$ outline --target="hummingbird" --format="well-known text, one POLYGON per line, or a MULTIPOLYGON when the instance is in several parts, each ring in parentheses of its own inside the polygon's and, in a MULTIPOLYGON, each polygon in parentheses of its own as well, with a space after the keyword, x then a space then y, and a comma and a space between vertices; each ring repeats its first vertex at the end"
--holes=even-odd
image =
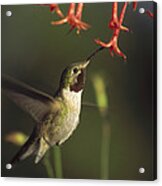
POLYGON ((2 87, 5 91, 8 97, 33 118, 36 123, 31 134, 25 143, 20 149, 10 162, 11 166, 20 161, 23 160, 32 155, 34 155, 36 165, 43 158, 45 154, 52 146, 57 145, 61 145, 72 135, 74 131, 77 127, 79 123, 80 116, 81 110, 81 103, 82 95, 85 85, 86 73, 86 69, 90 61, 88 60, 81 62, 72 64, 66 67, 61 76, 59 87, 54 96, 48 95, 48 94, 34 88, 19 81, 9 77, 2 77, 2 87))

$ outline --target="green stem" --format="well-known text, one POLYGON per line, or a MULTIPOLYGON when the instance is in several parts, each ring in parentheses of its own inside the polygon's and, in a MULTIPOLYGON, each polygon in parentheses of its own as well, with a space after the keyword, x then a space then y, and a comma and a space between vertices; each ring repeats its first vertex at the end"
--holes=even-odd
POLYGON ((43 163, 46 169, 47 174, 49 178, 53 178, 54 176, 53 168, 52 168, 49 157, 49 152, 47 152, 46 156, 44 158, 43 163))
POLYGON ((61 149, 59 146, 55 146, 53 149, 53 156, 55 171, 55 177, 58 178, 63 178, 62 166, 62 162, 61 149))
POLYGON ((101 179, 108 179, 109 177, 109 163, 110 145, 111 127, 110 122, 109 124, 107 116, 108 106, 108 97, 106 93, 106 90, 104 81, 102 77, 98 75, 94 75, 93 80, 92 78, 94 89, 95 89, 96 99, 99 109, 100 113, 102 117, 103 121, 101 128, 102 128, 101 142, 101 146, 100 157, 101 157, 100 162, 100 174, 101 179))
POLYGON ((111 128, 110 124, 105 122, 105 123, 102 124, 102 132, 101 147, 101 179, 108 179, 109 177, 109 170, 108 165, 109 167, 109 162, 110 146, 110 138, 111 130, 110 126, 111 128))

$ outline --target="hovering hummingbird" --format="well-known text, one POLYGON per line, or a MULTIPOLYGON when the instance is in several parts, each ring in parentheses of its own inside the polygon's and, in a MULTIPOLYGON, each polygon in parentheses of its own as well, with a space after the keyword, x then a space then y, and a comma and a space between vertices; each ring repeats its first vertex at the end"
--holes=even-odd
POLYGON ((38 163, 43 157, 49 148, 55 145, 60 145, 66 141, 72 134, 77 127, 79 120, 81 109, 81 99, 85 84, 86 69, 89 63, 89 60, 84 62, 76 63, 72 64, 66 68, 63 72, 61 76, 59 87, 55 95, 51 96, 43 92, 38 90, 18 81, 8 77, 2 77, 2 87, 6 92, 9 97, 20 107, 29 114, 35 120, 36 124, 30 136, 23 146, 22 146, 18 152, 13 158, 10 163, 12 165, 20 161, 25 159, 31 155, 35 155, 35 163, 38 163))

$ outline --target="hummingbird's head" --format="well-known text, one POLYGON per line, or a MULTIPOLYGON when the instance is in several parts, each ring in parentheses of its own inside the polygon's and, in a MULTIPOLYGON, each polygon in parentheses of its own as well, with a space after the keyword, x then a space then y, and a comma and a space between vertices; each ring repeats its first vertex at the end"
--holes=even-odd
POLYGON ((63 72, 61 77, 60 86, 62 88, 69 89, 71 91, 78 92, 84 88, 85 82, 86 72, 86 68, 88 65, 90 61, 83 61, 85 62, 75 63, 74 63, 68 66, 63 72))

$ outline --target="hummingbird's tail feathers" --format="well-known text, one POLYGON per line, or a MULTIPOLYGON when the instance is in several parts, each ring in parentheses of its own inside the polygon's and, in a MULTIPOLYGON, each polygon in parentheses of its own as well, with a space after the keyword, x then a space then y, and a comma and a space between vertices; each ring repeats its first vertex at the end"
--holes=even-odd
POLYGON ((54 99, 52 96, 50 96, 47 94, 23 83, 8 76, 4 75, 2 77, 1 84, 2 82, 2 87, 5 91, 9 98, 13 101, 22 109, 31 115, 34 120, 39 123, 43 121, 42 120, 47 113, 49 112, 50 108, 50 103, 52 103, 54 99))
POLYGON ((12 166, 19 162, 20 161, 24 160, 25 159, 31 155, 34 154, 36 154, 38 150, 39 146, 39 138, 36 139, 36 130, 34 129, 30 137, 29 138, 25 143, 20 149, 10 162, 10 163, 12 166))
POLYGON ((35 152, 38 150, 38 147, 35 143, 31 145, 30 146, 25 143, 15 156, 13 158, 10 162, 10 163, 12 166, 21 161, 25 159, 31 155, 36 153, 35 152))
POLYGON ((50 147, 50 146, 46 141, 44 138, 41 138, 39 142, 39 150, 37 152, 35 160, 35 164, 39 163, 39 162, 44 156, 47 151, 50 147))

